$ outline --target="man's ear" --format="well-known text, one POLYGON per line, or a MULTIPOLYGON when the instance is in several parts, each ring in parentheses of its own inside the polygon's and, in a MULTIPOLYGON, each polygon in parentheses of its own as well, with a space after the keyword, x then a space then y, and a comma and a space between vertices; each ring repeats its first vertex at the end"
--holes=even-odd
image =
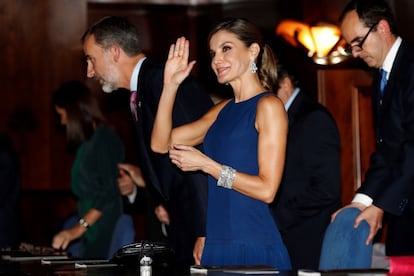
POLYGON ((283 78, 279 80, 279 87, 283 88, 287 88, 291 86, 292 84, 292 83, 289 77, 286 76, 284 77, 283 78))
POLYGON ((378 22, 377 30, 380 34, 389 33, 391 32, 389 24, 386 20, 382 19, 378 22))
POLYGON ((277 92, 277 95, 282 101, 285 105, 287 103, 292 94, 291 91, 292 91, 291 86, 291 81, 289 77, 286 76, 279 79, 278 83, 279 85, 277 92))
POLYGON ((114 61, 114 62, 118 62, 120 58, 121 52, 121 48, 117 45, 112 45, 109 50, 111 54, 114 61))

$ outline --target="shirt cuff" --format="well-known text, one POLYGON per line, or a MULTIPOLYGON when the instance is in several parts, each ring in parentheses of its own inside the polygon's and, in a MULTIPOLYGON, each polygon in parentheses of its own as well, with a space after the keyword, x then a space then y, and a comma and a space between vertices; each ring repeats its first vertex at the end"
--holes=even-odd
POLYGON ((134 203, 137 193, 137 188, 134 184, 133 191, 129 196, 128 194, 128 200, 130 203, 134 203))
POLYGON ((366 195, 365 194, 357 193, 352 201, 352 203, 360 203, 368 207, 369 206, 372 204, 373 200, 373 199, 366 195))

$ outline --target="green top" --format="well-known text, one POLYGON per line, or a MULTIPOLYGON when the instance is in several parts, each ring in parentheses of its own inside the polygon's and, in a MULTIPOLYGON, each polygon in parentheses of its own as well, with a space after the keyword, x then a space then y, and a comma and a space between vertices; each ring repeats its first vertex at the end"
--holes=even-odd
POLYGON ((124 161, 124 147, 118 135, 109 126, 100 126, 96 130, 91 139, 81 144, 77 151, 71 174, 71 180, 72 192, 77 196, 77 207, 79 216, 82 217, 91 207, 102 212, 101 218, 85 232, 81 239, 81 257, 90 258, 106 258, 115 225, 122 212, 122 199, 117 186, 118 170, 117 164, 124 161))

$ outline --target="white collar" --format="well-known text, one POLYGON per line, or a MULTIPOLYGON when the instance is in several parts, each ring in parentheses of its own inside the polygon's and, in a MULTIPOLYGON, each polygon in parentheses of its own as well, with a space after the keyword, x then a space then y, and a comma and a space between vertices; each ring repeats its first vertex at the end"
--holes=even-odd
POLYGON ((130 83, 130 91, 135 91, 137 89, 138 85, 138 77, 141 66, 143 62, 146 58, 147 57, 144 57, 139 60, 134 68, 131 78, 130 83))
POLYGON ((296 88, 291 96, 288 100, 285 105, 285 110, 287 111, 296 97, 299 93, 300 92, 300 88, 296 88))
POLYGON ((388 78, 390 73, 396 56, 398 50, 400 46, 402 41, 401 37, 397 37, 397 38, 393 45, 389 51, 387 55, 381 68, 387 72, 387 80, 388 78))

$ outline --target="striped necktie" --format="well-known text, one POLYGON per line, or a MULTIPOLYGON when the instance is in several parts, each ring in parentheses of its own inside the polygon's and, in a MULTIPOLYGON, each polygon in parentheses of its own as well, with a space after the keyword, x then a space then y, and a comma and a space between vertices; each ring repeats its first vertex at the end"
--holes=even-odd
POLYGON ((137 96, 137 91, 131 91, 130 100, 130 106, 131 112, 135 121, 137 122, 138 121, 137 110, 136 98, 137 96))
POLYGON ((381 96, 383 96, 384 90, 387 83, 387 71, 386 71, 382 69, 380 70, 381 76, 380 88, 381 96))

